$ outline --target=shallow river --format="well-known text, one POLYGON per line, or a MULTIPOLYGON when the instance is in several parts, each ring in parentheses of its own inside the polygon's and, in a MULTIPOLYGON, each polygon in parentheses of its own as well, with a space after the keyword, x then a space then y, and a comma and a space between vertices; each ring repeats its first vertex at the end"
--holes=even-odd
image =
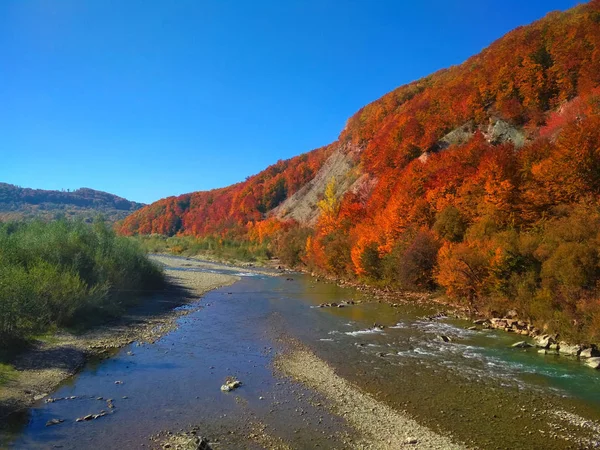
POLYGON ((371 301, 361 293, 295 274, 290 282, 282 277, 243 274, 241 282, 209 293, 196 303, 186 306, 193 311, 179 320, 179 327, 154 344, 134 344, 101 361, 92 362, 50 396, 56 398, 77 397, 52 403, 41 401, 26 413, 13 416, 8 429, 0 432, 0 447, 19 448, 110 449, 151 447, 150 436, 162 430, 176 431, 199 425, 200 434, 219 441, 214 448, 262 448, 245 437, 261 429, 297 448, 341 448, 340 433, 352 438, 352 432, 340 417, 330 416, 321 405, 327 402, 305 388, 276 374, 271 364, 277 352, 284 351, 291 338, 306 345, 335 368, 337 373, 395 408, 405 411, 419 422, 473 448, 595 448, 600 446, 600 374, 568 358, 539 355, 535 349, 522 350, 509 347, 520 338, 503 332, 466 330, 470 323, 447 318, 428 321, 425 317, 438 311, 434 308, 404 306, 399 308, 371 301), (76 418, 106 410, 108 398, 113 399, 114 413, 89 422, 75 422, 76 418), (219 391, 226 376, 237 376, 244 385, 230 394, 219 391), (316 308, 319 303, 358 299, 364 302, 343 308, 316 308), (46 423, 55 417, 65 422, 47 428, 46 423), (440 342, 438 335, 450 336, 452 342, 440 342), (385 325, 383 329, 372 328, 374 322, 385 325))

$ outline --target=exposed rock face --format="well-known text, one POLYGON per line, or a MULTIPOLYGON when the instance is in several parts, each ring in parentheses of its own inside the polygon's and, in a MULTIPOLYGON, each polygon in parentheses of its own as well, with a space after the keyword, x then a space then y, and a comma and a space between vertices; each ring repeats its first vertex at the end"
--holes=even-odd
POLYGON ((319 215, 318 201, 322 199, 327 185, 331 179, 335 177, 336 187, 336 195, 339 199, 350 189, 359 177, 359 173, 355 169, 356 164, 353 156, 361 150, 356 147, 339 148, 334 151, 312 180, 277 207, 272 210, 272 214, 279 219, 286 220, 292 219, 302 224, 311 225, 315 223, 319 215))
POLYGON ((522 147, 526 142, 526 134, 516 127, 501 119, 492 117, 489 122, 489 124, 486 129, 482 130, 485 137, 491 144, 500 144, 508 142, 512 143, 517 148, 522 147))
POLYGON ((434 146, 424 153, 418 158, 422 163, 426 163, 430 156, 431 152, 435 152, 442 151, 452 146, 466 144, 474 135, 477 130, 481 131, 489 143, 496 145, 509 142, 513 144, 516 148, 520 148, 525 145, 527 138, 526 133, 508 122, 496 117, 490 117, 488 126, 482 125, 478 126, 471 120, 451 131, 436 142, 434 146))
POLYGON ((436 150, 443 150, 453 145, 461 145, 467 143, 473 136, 476 130, 474 122, 472 120, 453 130, 440 139, 436 144, 436 150))

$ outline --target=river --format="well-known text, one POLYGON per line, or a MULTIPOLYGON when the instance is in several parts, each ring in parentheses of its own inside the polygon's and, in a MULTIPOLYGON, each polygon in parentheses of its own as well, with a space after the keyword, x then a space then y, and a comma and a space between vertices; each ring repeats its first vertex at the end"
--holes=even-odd
MULTIPOLYGON (((299 274, 277 277, 242 272, 240 282, 211 292, 187 307, 192 311, 180 319, 178 328, 153 344, 134 343, 104 360, 90 361, 83 370, 51 394, 51 398, 73 398, 48 403, 42 400, 27 412, 12 417, 8 428, 0 432, 0 446, 21 449, 52 448, 77 449, 111 449, 153 447, 149 437, 162 430, 176 432, 197 426, 199 433, 209 438, 214 448, 269 448, 269 444, 250 438, 262 432, 292 448, 349 448, 356 432, 342 418, 326 411, 327 400, 303 385, 280 375, 272 366, 276 355, 288 351, 292 342, 300 342, 363 391, 439 433, 450 434, 455 441, 476 448, 523 448, 552 449, 600 447, 600 374, 569 358, 538 354, 536 349, 514 349, 509 346, 521 338, 494 330, 468 330, 469 322, 444 317, 427 319, 438 312, 438 306, 392 306, 371 300, 366 294, 299 274), (234 392, 224 393, 219 390, 227 376, 235 376, 244 384, 234 392), (342 308, 318 308, 319 303, 345 301, 361 302, 342 308), (74 419, 104 410, 110 413, 90 422, 78 422, 74 419), (56 426, 45 426, 50 419, 65 420, 56 426), (451 337, 450 343, 439 340, 439 334, 451 337)), ((222 273, 232 273, 232 269, 222 268, 222 273)))

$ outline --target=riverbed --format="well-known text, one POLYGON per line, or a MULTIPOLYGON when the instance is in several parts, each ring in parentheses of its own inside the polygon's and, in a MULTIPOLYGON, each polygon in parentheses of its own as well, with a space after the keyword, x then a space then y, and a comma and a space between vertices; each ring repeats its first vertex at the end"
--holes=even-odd
POLYGON ((555 449, 600 447, 600 374, 571 359, 540 354, 534 349, 515 349, 510 347, 519 337, 493 330, 468 330, 472 324, 439 314, 439 306, 393 306, 378 302, 363 293, 298 274, 277 276, 216 266, 200 267, 181 260, 170 265, 170 272, 210 271, 240 277, 234 285, 212 291, 184 307, 190 312, 178 320, 178 327, 154 343, 133 342, 106 359, 89 362, 82 371, 25 412, 13 416, 0 434, 0 446, 12 448, 160 448, 163 441, 154 439, 160 431, 162 437, 194 429, 216 448, 399 448, 388 440, 397 439, 402 448, 514 448, 555 449), (406 421, 396 438, 360 425, 375 419, 380 407, 406 421), (236 377, 243 385, 230 393, 219 390, 227 377, 236 377), (356 416, 356 402, 365 405, 372 401, 372 418, 366 410, 356 416), (321 303, 347 302, 345 307, 318 308, 321 303), (322 367, 331 384, 314 374, 315 367, 322 367), (106 412, 94 420, 76 422, 79 418, 106 412), (440 334, 450 338, 449 342, 441 341, 440 334), (47 426, 53 419, 64 421, 47 426))

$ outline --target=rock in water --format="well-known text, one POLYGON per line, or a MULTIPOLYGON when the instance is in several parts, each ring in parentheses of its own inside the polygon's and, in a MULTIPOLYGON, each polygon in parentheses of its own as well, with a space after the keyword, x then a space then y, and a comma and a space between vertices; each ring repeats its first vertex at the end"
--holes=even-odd
POLYGON ((56 425, 64 422, 64 419, 52 419, 48 421, 47 420, 46 427, 56 425))
POLYGON ((586 365, 594 369, 600 369, 600 357, 594 357, 587 359, 585 362, 586 365))
POLYGON ((225 384, 222 385, 220 389, 224 392, 228 392, 233 390, 241 386, 242 385, 241 381, 231 378, 227 378, 225 384))
POLYGON ((533 347, 533 345, 529 343, 524 341, 520 341, 510 346, 513 348, 528 348, 533 347))
POLYGON ((447 336, 443 335, 439 335, 438 338, 440 340, 444 342, 451 342, 451 339, 447 336))

